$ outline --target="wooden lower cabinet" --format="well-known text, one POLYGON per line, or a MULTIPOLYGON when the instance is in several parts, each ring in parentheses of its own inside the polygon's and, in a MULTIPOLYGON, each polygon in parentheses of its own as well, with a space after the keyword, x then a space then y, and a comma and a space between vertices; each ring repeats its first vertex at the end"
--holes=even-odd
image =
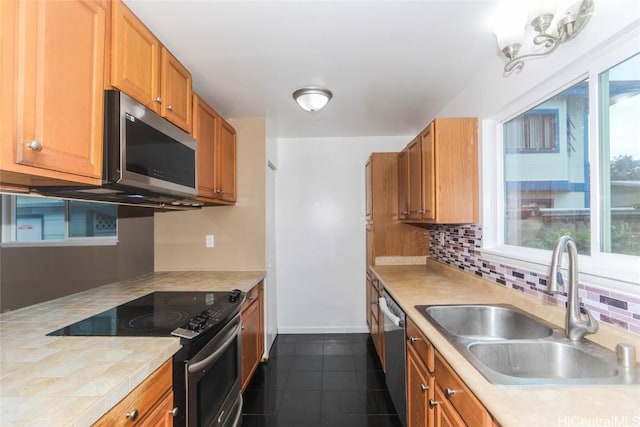
POLYGON ((172 378, 172 360, 169 359, 122 400, 99 419, 94 425, 101 427, 126 426, 172 426, 175 412, 173 405, 172 378))
POLYGON ((385 353, 384 330, 384 318, 379 307, 379 298, 382 297, 382 290, 383 288, 379 280, 372 274, 367 274, 367 320, 369 324, 370 332, 374 346, 379 357, 383 370, 385 370, 385 353))
POLYGON ((425 427, 434 425, 434 408, 429 405, 429 401, 434 400, 435 378, 427 369, 424 362, 414 348, 407 346, 407 422, 409 427, 425 427))
POLYGON ((429 403, 433 410, 434 420, 432 426, 445 427, 462 427, 466 426, 465 422, 461 418, 452 404, 446 398, 442 389, 436 386, 434 393, 435 399, 429 403))
POLYGON ((263 356, 264 350, 264 301, 263 282, 261 282, 246 293, 245 301, 243 305, 241 313, 242 321, 241 344, 241 353, 242 391, 245 390, 263 356))
POLYGON ((407 412, 408 427, 433 427, 458 426, 491 427, 493 422, 489 413, 432 345, 413 321, 407 317, 406 329, 407 339, 407 412))

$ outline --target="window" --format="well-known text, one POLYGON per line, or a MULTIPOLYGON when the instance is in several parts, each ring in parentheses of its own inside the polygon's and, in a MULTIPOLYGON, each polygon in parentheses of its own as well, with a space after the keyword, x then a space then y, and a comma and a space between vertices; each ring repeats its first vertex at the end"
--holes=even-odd
POLYGON ((114 244, 117 236, 117 205, 80 201, 70 201, 53 198, 22 196, 2 196, 3 218, 2 243, 29 244, 39 243, 51 244, 114 244))
POLYGON ((640 53, 633 57, 600 74, 599 78, 600 94, 601 192, 603 202, 601 208, 601 251, 606 253, 640 255, 640 53))
MULTIPOLYGON (((521 108, 517 114, 504 114, 505 119, 498 123, 485 122, 483 141, 488 142, 483 151, 484 184, 483 231, 483 256, 491 260, 545 274, 550 258, 550 251, 559 236, 569 233, 577 244, 581 277, 589 283, 627 292, 638 292, 636 285, 640 284, 640 148, 640 57, 636 43, 631 42, 574 65, 571 72, 584 74, 551 96, 535 102, 536 90, 515 102, 521 108), (529 100, 529 107, 522 108, 529 100)), ((571 74, 564 70, 555 78, 556 84, 571 74)), ((552 87, 550 81, 535 90, 552 87)))
POLYGON ((589 115, 588 80, 583 80, 530 110, 510 120, 503 125, 505 200, 505 224, 504 243, 510 245, 550 250, 559 236, 569 233, 574 238, 579 254, 589 254, 590 205, 588 121, 589 115), (525 132, 514 132, 514 128, 525 132), (522 147, 518 151, 512 147, 522 147))

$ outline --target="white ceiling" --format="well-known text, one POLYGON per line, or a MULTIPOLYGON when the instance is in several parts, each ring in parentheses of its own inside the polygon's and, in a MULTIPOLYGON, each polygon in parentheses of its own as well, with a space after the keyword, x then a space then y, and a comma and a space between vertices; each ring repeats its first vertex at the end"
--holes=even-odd
POLYGON ((124 0, 133 11, 192 73, 194 89, 224 117, 266 117, 278 137, 409 135, 416 133, 471 81, 475 72, 495 60, 497 53, 496 43, 488 22, 497 0, 397 1, 296 1, 124 0), (297 107, 290 94, 305 85, 329 88, 335 96, 322 112, 308 113, 297 107))

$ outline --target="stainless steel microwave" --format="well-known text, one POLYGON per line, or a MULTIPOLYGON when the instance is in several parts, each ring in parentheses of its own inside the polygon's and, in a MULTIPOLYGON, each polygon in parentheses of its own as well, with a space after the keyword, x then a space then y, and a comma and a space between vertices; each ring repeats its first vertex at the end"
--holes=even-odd
POLYGON ((104 149, 104 185, 112 185, 138 190, 145 190, 157 193, 188 198, 197 196, 196 152, 197 148, 196 141, 190 135, 120 91, 106 90, 105 96, 104 149))
POLYGON ((33 188, 42 195, 70 198, 75 198, 126 204, 146 205, 165 207, 196 207, 202 204, 189 200, 197 197, 197 141, 187 133, 123 93, 115 90, 106 90, 104 102, 103 178, 101 187, 74 186, 40 187, 33 188))

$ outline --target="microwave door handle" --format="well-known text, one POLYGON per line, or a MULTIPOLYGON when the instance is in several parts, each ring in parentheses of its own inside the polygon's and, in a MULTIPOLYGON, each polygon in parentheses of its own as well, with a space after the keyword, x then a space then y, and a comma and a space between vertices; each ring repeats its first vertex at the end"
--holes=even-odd
POLYGON ((224 341, 218 349, 204 359, 195 363, 188 365, 188 372, 193 373, 205 368, 219 358, 222 353, 230 346, 237 337, 240 331, 241 327, 240 323, 237 323, 235 327, 228 332, 225 336, 224 341))

